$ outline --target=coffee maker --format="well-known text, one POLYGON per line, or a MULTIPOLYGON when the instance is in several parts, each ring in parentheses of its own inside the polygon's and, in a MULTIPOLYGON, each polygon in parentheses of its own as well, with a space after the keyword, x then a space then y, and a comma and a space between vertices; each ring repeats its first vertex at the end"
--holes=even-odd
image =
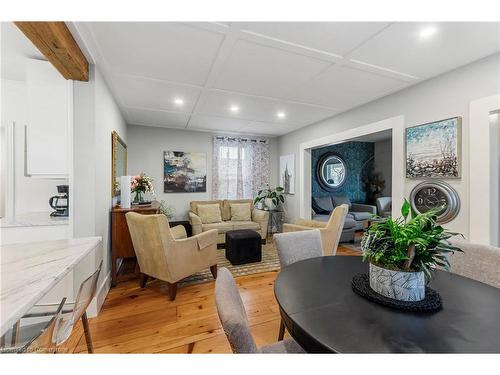
POLYGON ((67 217, 69 214, 69 189, 68 185, 58 185, 57 187, 58 195, 52 196, 49 200, 49 204, 55 211, 50 214, 50 216, 55 217, 67 217))

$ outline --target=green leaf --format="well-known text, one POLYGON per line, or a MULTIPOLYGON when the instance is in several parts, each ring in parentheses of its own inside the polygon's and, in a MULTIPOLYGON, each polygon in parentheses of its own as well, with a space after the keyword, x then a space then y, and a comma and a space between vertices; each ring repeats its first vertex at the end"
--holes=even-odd
POLYGON ((404 218, 405 222, 406 221, 410 211, 410 204, 406 198, 405 197, 404 203, 401 209, 401 213, 404 218))

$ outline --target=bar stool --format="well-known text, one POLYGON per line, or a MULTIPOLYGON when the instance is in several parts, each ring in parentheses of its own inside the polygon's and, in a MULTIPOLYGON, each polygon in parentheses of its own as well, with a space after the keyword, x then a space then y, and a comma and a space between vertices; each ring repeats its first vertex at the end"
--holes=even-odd
MULTIPOLYGON (((93 347, 86 311, 93 298, 95 297, 99 275, 102 267, 102 260, 96 271, 81 283, 75 302, 64 306, 59 314, 59 318, 54 329, 54 340, 56 347, 65 342, 71 335, 74 326, 81 318, 83 326, 87 347, 88 353, 93 353, 93 347)), ((46 311, 49 307, 48 305, 35 305, 35 307, 43 311, 27 314, 22 318, 30 318, 45 317, 54 314, 46 311)), ((20 341, 18 329, 19 321, 14 327, 11 334, 12 342, 20 341)))
POLYGON ((63 313, 61 317, 61 322, 56 333, 56 344, 59 345, 65 342, 70 336, 74 326, 80 319, 82 320, 88 353, 93 353, 93 348, 86 311, 96 293, 98 279, 102 266, 102 259, 100 265, 94 273, 81 283, 74 305, 69 309, 63 309, 63 313))
POLYGON ((13 328, 3 335, 1 339, 0 348, 1 353, 56 353, 56 340, 55 333, 59 324, 63 308, 67 298, 63 298, 54 313, 45 312, 44 314, 27 314, 14 324, 13 328), (49 320, 31 324, 21 325, 21 320, 42 316, 47 317, 51 317, 49 320), (10 343, 6 346, 6 339, 10 338, 10 343))

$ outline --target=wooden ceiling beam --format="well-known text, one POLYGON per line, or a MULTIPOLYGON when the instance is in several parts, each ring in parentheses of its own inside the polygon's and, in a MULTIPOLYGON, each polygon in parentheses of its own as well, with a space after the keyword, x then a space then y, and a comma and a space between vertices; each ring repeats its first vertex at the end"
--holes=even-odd
POLYGON ((61 74, 65 79, 69 79, 81 81, 89 81, 89 65, 87 60, 64 22, 23 22, 14 22, 16 25, 47 59, 61 74))

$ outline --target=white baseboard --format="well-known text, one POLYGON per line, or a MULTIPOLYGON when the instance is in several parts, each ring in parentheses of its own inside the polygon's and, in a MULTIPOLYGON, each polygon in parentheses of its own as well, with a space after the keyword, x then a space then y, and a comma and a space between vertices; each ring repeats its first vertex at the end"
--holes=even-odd
POLYGON ((111 273, 108 273, 101 284, 94 298, 88 308, 87 313, 89 318, 96 317, 101 309, 107 295, 111 287, 111 273))

